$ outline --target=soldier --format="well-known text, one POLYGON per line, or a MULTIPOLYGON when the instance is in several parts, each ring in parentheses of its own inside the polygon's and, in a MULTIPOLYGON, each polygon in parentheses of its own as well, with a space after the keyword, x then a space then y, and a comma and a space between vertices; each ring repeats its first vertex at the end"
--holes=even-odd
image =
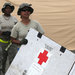
MULTIPOLYGON (((1 26, 0 35, 0 45, 2 49, 3 53, 2 67, 2 72, 5 73, 5 69, 6 65, 5 67, 7 58, 8 55, 10 57, 12 55, 8 52, 11 52, 12 54, 14 53, 10 50, 7 51, 5 50, 7 46, 8 46, 10 42, 10 38, 11 30, 13 27, 18 21, 15 17, 11 15, 12 11, 13 13, 14 7, 11 3, 6 2, 8 3, 4 3, 2 10, 2 13, 4 14, 0 15, 0 28, 1 26)), ((9 60, 9 62, 12 62, 10 61, 14 58, 11 58, 9 60)))
POLYGON ((25 3, 24 3, 20 5, 17 13, 21 18, 21 21, 16 24, 13 28, 11 34, 12 39, 11 37, 12 42, 18 44, 19 47, 23 42, 28 42, 25 40, 21 40, 24 38, 25 38, 30 28, 32 28, 38 31, 42 34, 44 34, 44 31, 40 24, 36 21, 31 19, 30 18, 31 13, 32 14, 34 10, 31 6, 31 4, 25 3))

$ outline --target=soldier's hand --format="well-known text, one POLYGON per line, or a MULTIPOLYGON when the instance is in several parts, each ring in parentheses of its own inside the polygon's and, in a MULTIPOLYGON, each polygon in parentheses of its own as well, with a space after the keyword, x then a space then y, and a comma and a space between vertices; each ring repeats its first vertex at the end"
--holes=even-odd
POLYGON ((22 39, 20 42, 21 46, 22 44, 26 45, 28 42, 28 40, 26 39, 22 39))

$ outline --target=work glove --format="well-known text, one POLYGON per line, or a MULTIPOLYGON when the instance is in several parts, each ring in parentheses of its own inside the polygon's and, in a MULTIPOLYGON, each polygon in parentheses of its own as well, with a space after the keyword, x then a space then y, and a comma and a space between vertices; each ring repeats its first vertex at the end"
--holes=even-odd
POLYGON ((11 32, 9 31, 5 31, 1 33, 3 34, 1 35, 6 36, 10 36, 11 32))
POLYGON ((28 40, 24 38, 20 41, 20 45, 24 45, 22 44, 26 45, 28 42, 28 40))

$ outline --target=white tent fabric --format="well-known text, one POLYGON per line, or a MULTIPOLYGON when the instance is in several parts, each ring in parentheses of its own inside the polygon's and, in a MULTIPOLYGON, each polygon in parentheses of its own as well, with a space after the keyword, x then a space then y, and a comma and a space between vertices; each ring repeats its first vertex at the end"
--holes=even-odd
MULTIPOLYGON (((10 2, 16 6, 14 7, 16 7, 14 12, 13 13, 14 17, 15 16, 20 20, 19 16, 17 16, 17 11, 18 7, 21 3, 28 2, 26 3, 31 3, 33 8, 34 8, 35 11, 34 12, 31 16, 31 18, 36 20, 40 22, 45 31, 45 35, 56 42, 70 50, 75 50, 75 0, 0 0, 0 9, 1 9, 4 3, 8 1, 9 2, 10 2)), ((1 15, 1 11, 0 13, 1 15)))

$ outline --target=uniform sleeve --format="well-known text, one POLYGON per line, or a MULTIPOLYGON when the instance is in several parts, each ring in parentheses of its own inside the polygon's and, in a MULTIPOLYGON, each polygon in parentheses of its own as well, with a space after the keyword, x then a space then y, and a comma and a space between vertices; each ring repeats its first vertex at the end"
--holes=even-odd
POLYGON ((15 18, 17 17, 13 17, 15 24, 19 21, 15 18))
POLYGON ((44 31, 41 25, 39 25, 41 24, 37 22, 37 31, 38 31, 43 34, 44 34, 44 31))
POLYGON ((11 37, 16 38, 18 37, 18 27, 17 29, 16 25, 12 28, 11 33, 11 37))

